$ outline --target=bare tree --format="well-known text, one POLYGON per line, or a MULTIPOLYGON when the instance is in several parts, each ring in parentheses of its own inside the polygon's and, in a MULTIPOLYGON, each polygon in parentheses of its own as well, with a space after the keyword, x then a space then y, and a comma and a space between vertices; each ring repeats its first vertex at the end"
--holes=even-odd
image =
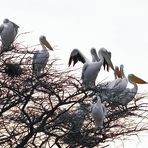
POLYGON ((137 134, 141 131, 147 130, 148 128, 144 122, 147 118, 146 116, 148 112, 147 107, 148 103, 143 103, 144 97, 140 97, 136 99, 136 103, 130 103, 125 110, 119 103, 112 107, 112 102, 109 98, 102 100, 107 110, 107 115, 104 124, 104 130, 95 129, 94 122, 91 116, 91 105, 93 95, 102 95, 102 87, 98 86, 92 89, 85 89, 82 87, 80 79, 75 77, 72 73, 72 71, 67 69, 59 70, 56 64, 57 60, 55 59, 50 59, 48 65, 46 66, 44 74, 37 78, 32 76, 32 54, 31 49, 28 48, 19 44, 15 44, 14 49, 9 52, 1 52, 0 59, 1 68, 0 73, 0 145, 2 147, 14 147, 18 148, 29 147, 55 147, 53 146, 62 147, 92 147, 100 145, 105 148, 106 144, 104 143, 110 139, 116 139, 123 135, 128 135, 137 134))

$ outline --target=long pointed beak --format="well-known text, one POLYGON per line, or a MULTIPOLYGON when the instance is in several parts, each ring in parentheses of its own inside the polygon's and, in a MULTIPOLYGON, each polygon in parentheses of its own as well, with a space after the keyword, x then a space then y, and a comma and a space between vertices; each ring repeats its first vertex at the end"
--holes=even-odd
POLYGON ((54 50, 53 49, 47 40, 46 39, 41 42, 50 50, 54 50))
POLYGON ((13 22, 11 22, 15 27, 16 28, 20 28, 18 25, 13 22))
POLYGON ((103 58, 104 57, 106 61, 113 70, 114 70, 114 67, 111 61, 111 60, 110 56, 108 52, 104 52, 103 54, 103 58))
POLYGON ((147 82, 140 78, 134 75, 131 75, 130 78, 130 80, 138 84, 148 84, 148 82, 147 82))

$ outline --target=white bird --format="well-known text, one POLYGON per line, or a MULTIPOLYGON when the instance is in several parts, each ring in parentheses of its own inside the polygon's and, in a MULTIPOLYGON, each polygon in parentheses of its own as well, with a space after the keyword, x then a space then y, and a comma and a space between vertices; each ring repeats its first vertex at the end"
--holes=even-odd
MULTIPOLYGON (((114 74, 115 80, 118 78, 122 78, 121 72, 118 66, 115 66, 114 70, 114 74)), ((108 86, 112 81, 106 81, 108 82, 103 82, 98 84, 101 88, 106 90, 108 86)), ((113 79, 113 81, 114 81, 114 80, 113 79)))
POLYGON ((134 87, 130 89, 131 88, 127 88, 113 99, 116 103, 117 102, 122 105, 126 107, 127 107, 127 104, 134 99, 135 95, 137 94, 138 88, 137 84, 148 84, 147 82, 138 77, 133 74, 129 74, 128 77, 129 84, 130 82, 134 87))
POLYGON ((14 41, 16 36, 17 35, 19 26, 13 22, 12 23, 9 19, 5 19, 4 18, 3 23, 0 27, 0 33, 2 44, 3 50, 6 51, 11 50, 9 49, 11 45, 14 41))
POLYGON ((48 49, 50 50, 54 50, 53 49, 49 43, 46 39, 46 37, 42 35, 41 37, 40 35, 39 41, 40 39, 40 43, 42 47, 42 49, 40 50, 38 50, 34 53, 32 65, 33 67, 33 75, 38 76, 36 77, 40 76, 41 72, 42 69, 43 71, 47 63, 49 58, 49 54, 48 49))
POLYGON ((100 48, 99 53, 98 51, 98 55, 96 53, 94 49, 91 49, 92 58, 92 62, 91 62, 86 58, 82 54, 78 49, 74 49, 71 54, 70 56, 69 63, 69 67, 73 60, 74 64, 75 65, 78 61, 78 60, 82 62, 83 63, 84 63, 82 70, 82 76, 81 74, 82 84, 85 85, 83 86, 87 88, 91 86, 95 86, 95 82, 98 74, 101 68, 105 61, 107 63, 104 66, 106 65, 111 67, 114 71, 114 69, 113 65, 111 61, 111 57, 108 51, 104 48, 100 48), (97 56, 99 55, 99 57, 97 56))
POLYGON ((85 85, 83 86, 87 88, 89 87, 93 87, 95 86, 95 82, 99 72, 105 60, 109 65, 114 71, 114 69, 113 65, 110 59, 110 57, 107 50, 105 48, 101 48, 99 51, 98 56, 99 54, 99 59, 101 59, 97 62, 95 62, 85 63, 82 69, 82 76, 81 74, 82 84, 85 85))
POLYGON ((92 118, 94 119, 96 130, 98 128, 102 129, 103 128, 103 124, 106 114, 107 114, 105 106, 101 103, 101 100, 99 96, 96 96, 97 100, 97 102, 93 104, 92 103, 91 112, 92 118))
POLYGON ((115 72, 115 77, 116 79, 108 83, 107 88, 107 89, 112 90, 116 92, 117 90, 117 92, 122 91, 126 89, 128 83, 128 79, 126 77, 124 73, 123 67, 124 69, 124 67, 121 63, 120 67, 120 71, 119 69, 116 65, 115 72))

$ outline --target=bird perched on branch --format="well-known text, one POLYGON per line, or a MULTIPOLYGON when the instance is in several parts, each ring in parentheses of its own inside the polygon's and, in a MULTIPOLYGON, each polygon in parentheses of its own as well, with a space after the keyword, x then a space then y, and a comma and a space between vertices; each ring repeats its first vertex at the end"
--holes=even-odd
POLYGON ((98 128, 102 129, 103 128, 103 124, 106 114, 107 114, 105 106, 101 103, 101 98, 98 96, 96 96, 97 102, 92 104, 91 113, 95 123, 95 127, 98 128))
POLYGON ((91 63, 78 49, 74 49, 71 53, 69 60, 69 67, 71 64, 73 60, 74 64, 74 65, 79 61, 80 61, 84 64, 82 69, 82 73, 81 77, 83 86, 86 88, 93 87, 95 86, 95 82, 98 74, 103 64, 104 64, 104 68, 107 64, 107 68, 109 66, 114 70, 113 64, 112 64, 111 60, 111 56, 109 52, 104 48, 100 48, 99 52, 98 50, 98 56, 95 49, 91 49, 92 61, 91 63))
POLYGON ((116 91, 120 92, 118 91, 122 91, 126 89, 128 83, 128 79, 126 77, 124 73, 124 67, 121 63, 120 67, 120 71, 119 69, 116 65, 115 72, 115 77, 116 79, 112 81, 107 84, 107 89, 111 90, 116 92, 116 91))
POLYGON ((53 51, 53 49, 49 43, 46 39, 46 37, 42 35, 41 37, 40 35, 39 41, 40 39, 40 43, 42 47, 42 49, 40 50, 35 51, 33 58, 32 66, 33 70, 32 68, 33 72, 33 75, 37 77, 41 75, 41 70, 45 70, 44 69, 48 61, 49 57, 49 53, 48 49, 53 51))
POLYGON ((4 18, 3 23, 0 27, 0 33, 2 44, 3 49, 4 51, 8 51, 12 49, 10 49, 12 43, 13 43, 18 32, 18 30, 19 26, 13 22, 12 23, 9 19, 5 19, 4 18))
POLYGON ((133 100, 137 93, 138 89, 137 83, 138 84, 148 84, 147 82, 138 77, 133 74, 129 74, 128 77, 129 84, 130 82, 133 86, 133 88, 129 89, 131 88, 126 88, 124 91, 117 95, 115 96, 117 97, 113 98, 113 102, 115 102, 119 104, 120 105, 122 105, 126 107, 127 109, 127 104, 131 101, 133 100))

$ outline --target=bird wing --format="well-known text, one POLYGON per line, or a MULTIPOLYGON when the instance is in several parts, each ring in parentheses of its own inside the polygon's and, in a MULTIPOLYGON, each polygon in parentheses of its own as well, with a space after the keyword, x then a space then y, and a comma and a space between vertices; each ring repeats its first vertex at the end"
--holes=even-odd
MULTIPOLYGON (((109 71, 109 67, 110 67, 108 63, 106 61, 104 57, 104 64, 103 62, 104 71, 106 68, 108 72, 109 71)), ((108 52, 110 58, 111 60, 111 52, 108 52)))
POLYGON ((117 90, 118 91, 122 91, 126 89, 128 82, 129 81, 125 78, 118 78, 113 81, 109 83, 109 89, 117 90))
POLYGON ((105 116, 103 111, 102 110, 102 106, 100 107, 98 107, 95 103, 92 108, 92 116, 95 122, 95 126, 98 128, 99 126, 99 128, 103 128, 103 121, 105 116))
POLYGON ((11 22, 13 25, 17 35, 18 31, 19 26, 13 22, 11 22))
POLYGON ((40 54, 39 50, 35 51, 34 53, 32 65, 33 65, 33 71, 35 68, 35 64, 37 63, 39 54, 40 54))
POLYGON ((0 35, 4 27, 3 23, 1 26, 0 24, 0 35))
POLYGON ((75 49, 71 52, 68 64, 70 66, 73 61, 73 66, 79 61, 83 63, 83 64, 89 61, 78 49, 75 49))
POLYGON ((122 81, 122 80, 123 79, 119 78, 117 79, 116 79, 110 82, 108 86, 110 89, 114 89, 117 88, 118 84, 119 86, 122 81))
POLYGON ((132 101, 137 93, 137 91, 135 92, 134 90, 132 93, 132 90, 128 88, 123 91, 121 92, 123 93, 118 94, 114 99, 114 101, 118 102, 117 103, 122 105, 125 106, 131 101, 132 101))

